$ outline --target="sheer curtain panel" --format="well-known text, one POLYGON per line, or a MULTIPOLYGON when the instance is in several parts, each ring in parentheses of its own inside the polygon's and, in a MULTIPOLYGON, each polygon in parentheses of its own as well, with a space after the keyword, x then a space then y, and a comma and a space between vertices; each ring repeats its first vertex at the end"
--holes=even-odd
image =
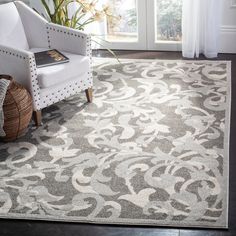
POLYGON ((217 57, 219 49, 220 22, 221 18, 221 0, 183 0, 182 30, 183 34, 182 40, 182 44, 183 56, 189 58, 199 57, 199 54, 203 53, 206 57, 211 58, 217 57))

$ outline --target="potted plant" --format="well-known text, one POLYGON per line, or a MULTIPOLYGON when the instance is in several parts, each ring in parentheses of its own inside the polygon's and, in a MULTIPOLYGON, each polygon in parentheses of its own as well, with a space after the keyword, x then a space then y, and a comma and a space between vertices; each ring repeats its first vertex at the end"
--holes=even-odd
MULTIPOLYGON (((113 15, 112 11, 109 5, 104 5, 98 9, 99 0, 40 0, 45 10, 45 14, 41 15, 53 23, 58 24, 72 28, 84 31, 87 25, 104 20, 106 19, 110 21, 114 24, 119 22, 120 16, 113 15), (71 4, 76 4, 76 8, 72 13, 70 9, 71 4)), ((102 46, 104 46, 96 39, 103 40, 98 35, 92 35, 92 41, 102 46)), ((117 58, 114 52, 110 49, 106 48, 113 56, 117 58)))

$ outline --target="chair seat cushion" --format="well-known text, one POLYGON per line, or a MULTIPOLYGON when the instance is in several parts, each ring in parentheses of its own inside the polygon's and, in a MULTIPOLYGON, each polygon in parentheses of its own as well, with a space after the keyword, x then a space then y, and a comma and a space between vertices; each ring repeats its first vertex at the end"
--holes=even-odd
MULTIPOLYGON (((37 80, 38 78, 39 87, 42 88, 46 88, 60 84, 64 82, 75 78, 89 71, 89 57, 79 55, 61 51, 61 53, 62 53, 70 59, 69 63, 65 63, 51 66, 42 67, 37 69, 38 75, 37 80)), ((37 52, 49 50, 50 49, 35 48, 30 49, 31 52, 37 52)))

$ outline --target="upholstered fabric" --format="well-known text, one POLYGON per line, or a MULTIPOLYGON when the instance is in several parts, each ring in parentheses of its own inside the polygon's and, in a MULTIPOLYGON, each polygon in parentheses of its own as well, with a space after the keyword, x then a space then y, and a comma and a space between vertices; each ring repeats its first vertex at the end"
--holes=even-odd
POLYGON ((41 104, 41 108, 47 107, 64 99, 85 90, 86 89, 93 86, 93 81, 89 78, 87 74, 84 74, 76 78, 54 86, 48 88, 40 89, 41 104))
POLYGON ((49 45, 52 48, 60 48, 61 50, 86 56, 88 52, 89 54, 89 50, 86 39, 89 36, 83 32, 73 29, 66 28, 62 26, 51 23, 47 26, 48 37, 50 38, 49 45))
MULTIPOLYGON (((62 51, 63 54, 68 57, 70 61, 67 63, 39 68, 37 70, 38 77, 37 78, 39 85, 40 88, 46 88, 57 85, 70 80, 85 73, 89 70, 89 58, 85 56, 78 55, 62 51)), ((35 52, 44 51, 49 49, 33 48, 29 51, 35 52)))
MULTIPOLYGON (((21 25, 23 22, 23 27, 22 31, 26 34, 25 38, 26 38, 27 45, 23 48, 10 41, 8 43, 0 40, 0 72, 11 75, 13 76, 15 80, 25 86, 32 95, 34 110, 40 110, 43 108, 93 86, 93 80, 91 66, 92 59, 91 40, 91 36, 83 32, 65 27, 56 25, 49 23, 40 16, 21 1, 17 1, 10 4, 0 5, 0 13, 4 11, 4 16, 11 15, 12 18, 20 19, 21 25), (57 65, 57 72, 55 67, 46 67, 43 69, 38 69, 36 65, 34 55, 29 48, 46 48, 44 49, 54 48, 67 54, 71 59, 71 63, 67 65, 57 65)), ((0 28, 2 23, 0 21, 0 28)))
POLYGON ((35 62, 34 54, 31 52, 1 45, 0 46, 0 73, 3 74, 11 75, 16 81, 24 86, 31 94, 33 98, 33 105, 35 108, 40 106, 39 87, 37 83, 37 70, 35 62))
POLYGON ((28 42, 30 48, 36 47, 40 47, 43 48, 48 47, 47 37, 47 33, 45 30, 45 26, 47 22, 44 18, 39 15, 38 14, 36 18, 35 15, 35 11, 29 8, 27 5, 20 1, 14 1, 15 4, 19 13, 20 13, 21 20, 23 24, 26 35, 28 42))
POLYGON ((22 49, 27 49, 29 48, 27 40, 22 22, 19 14, 14 4, 15 3, 9 3, 1 5, 0 10, 0 44, 17 48, 22 49))

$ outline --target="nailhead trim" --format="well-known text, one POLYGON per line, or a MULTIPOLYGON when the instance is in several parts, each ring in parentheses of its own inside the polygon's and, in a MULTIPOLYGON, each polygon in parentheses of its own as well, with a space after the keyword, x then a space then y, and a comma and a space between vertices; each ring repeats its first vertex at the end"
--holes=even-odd
POLYGON ((29 65, 30 69, 31 80, 32 90, 32 94, 31 94, 33 99, 34 105, 35 106, 37 110, 39 110, 41 109, 39 87, 37 79, 37 71, 35 59, 33 55, 27 56, 21 55, 21 54, 10 51, 4 50, 5 49, 0 49, 0 53, 8 55, 12 57, 16 57, 18 59, 26 61, 29 65))
POLYGON ((60 30, 56 28, 58 27, 54 26, 53 27, 48 25, 51 25, 49 24, 46 25, 47 34, 49 35, 51 30, 52 31, 59 33, 62 33, 76 37, 80 37, 79 38, 81 37, 83 39, 86 37, 82 35, 80 35, 79 31, 76 35, 76 33, 71 33, 71 31, 69 30, 60 30))
POLYGON ((40 92, 39 86, 37 78, 38 74, 37 76, 37 70, 36 65, 35 58, 34 56, 30 56, 29 58, 30 70, 31 70, 32 86, 34 88, 33 91, 33 98, 35 105, 36 110, 40 110, 41 109, 41 105, 40 92))
POLYGON ((83 91, 84 90, 88 88, 91 88, 93 83, 92 78, 93 77, 89 76, 83 81, 75 82, 72 83, 74 84, 70 84, 51 94, 49 94, 41 98, 42 100, 43 98, 41 109, 45 107, 49 106, 64 99, 83 91), (84 82, 85 80, 86 82, 86 83, 84 82))
POLYGON ((25 60, 28 59, 28 58, 19 54, 14 53, 10 51, 0 49, 0 53, 15 57, 25 60))

